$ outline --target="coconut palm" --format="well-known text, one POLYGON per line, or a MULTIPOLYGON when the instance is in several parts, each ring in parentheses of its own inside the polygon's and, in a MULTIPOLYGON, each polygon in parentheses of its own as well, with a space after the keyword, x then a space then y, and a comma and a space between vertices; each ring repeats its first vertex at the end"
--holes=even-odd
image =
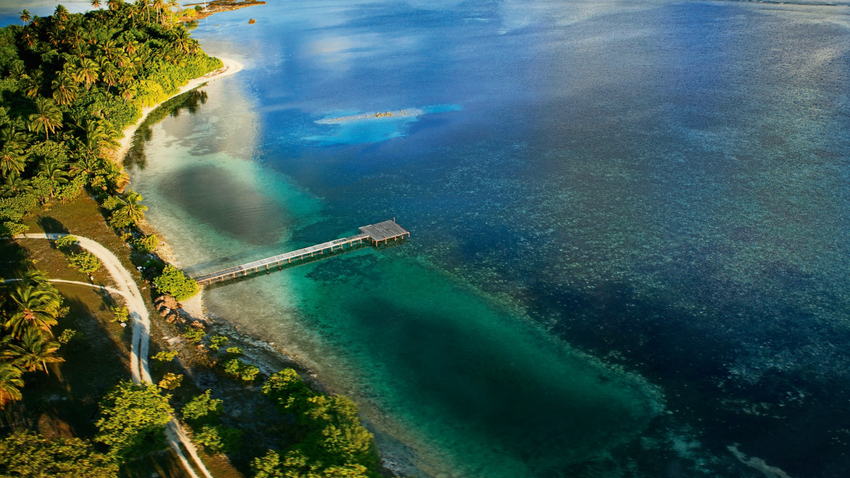
POLYGON ((149 208, 139 203, 143 200, 143 196, 134 191, 130 191, 123 199, 123 204, 118 209, 119 214, 125 217, 133 224, 137 224, 146 217, 144 213, 149 208))
POLYGON ((24 157, 21 150, 11 147, 7 144, 0 148, 0 173, 4 179, 12 175, 18 175, 23 172, 25 165, 24 157))
POLYGON ((53 158, 46 158, 40 165, 38 176, 49 180, 50 190, 49 198, 53 199, 56 187, 65 184, 69 182, 67 178, 68 173, 64 169, 65 164, 53 158))
POLYGON ((156 11, 156 19, 161 25, 162 23, 162 18, 161 14, 163 7, 164 9, 165 4, 164 0, 152 0, 152 3, 151 1, 153 7, 156 11))
POLYGON ((19 344, 9 344, 2 354, 4 358, 11 359, 17 366, 26 371, 33 372, 41 367, 48 374, 47 363, 60 363, 65 361, 62 358, 55 356, 60 346, 59 342, 52 341, 41 331, 37 329, 28 329, 20 339, 19 344))
POLYGON ((22 373, 21 369, 9 361, 0 361, 0 408, 5 407, 9 402, 21 400, 22 396, 20 389, 24 386, 24 382, 21 377, 22 373))
POLYGON ((102 160, 100 168, 98 172, 98 178, 93 179, 93 183, 98 183, 100 188, 111 193, 122 190, 129 182, 129 177, 125 170, 119 166, 116 162, 109 160, 102 160))
POLYGON ((49 134, 62 126, 62 112, 52 100, 37 97, 35 101, 36 105, 37 113, 29 115, 30 129, 36 132, 44 131, 45 135, 45 140, 49 140, 49 134))
POLYGON ((53 89, 53 97, 56 102, 61 105, 66 105, 71 103, 77 99, 78 89, 75 80, 69 75, 65 73, 61 73, 52 83, 51 85, 53 89))
POLYGON ((66 7, 60 4, 55 9, 54 16, 58 18, 61 22, 67 21, 69 13, 69 12, 66 7))
POLYGON ((192 42, 194 41, 190 36, 189 32, 185 28, 181 28, 176 30, 172 33, 174 42, 179 50, 185 53, 188 53, 192 50, 193 46, 192 42))
POLYGON ((179 12, 180 5, 177 0, 167 0, 167 4, 169 8, 170 16, 170 20, 173 25, 174 22, 174 13, 175 11, 179 12))
POLYGON ((107 0, 107 5, 108 9, 114 11, 119 9, 124 3, 123 1, 119 0, 107 0))
POLYGON ((99 158, 94 154, 90 152, 83 152, 79 159, 71 165, 70 170, 71 174, 75 176, 83 176, 87 181, 91 179, 99 168, 99 158))
POLYGON ((54 182, 63 183, 68 181, 63 177, 67 174, 64 170, 64 163, 52 157, 48 157, 43 160, 39 168, 39 175, 44 177, 54 182))
POLYGON ((29 185, 31 181, 21 178, 19 174, 11 174, 6 180, 2 187, 0 187, 0 193, 5 196, 13 196, 25 190, 29 185))
POLYGON ((150 22, 149 11, 149 4, 150 0, 136 0, 135 5, 136 10, 139 15, 141 21, 141 15, 144 14, 146 18, 146 22, 150 22))
POLYGON ((87 89, 95 82, 97 81, 99 74, 99 67, 91 58, 84 58, 74 65, 73 74, 78 82, 85 84, 87 89))
POLYGON ((32 76, 26 74, 21 78, 19 82, 26 96, 31 99, 38 96, 42 83, 42 75, 39 69, 32 73, 32 76))
POLYGON ((52 326, 56 325, 61 305, 61 301, 56 298, 54 294, 46 290, 40 290, 29 281, 25 281, 16 287, 9 296, 16 307, 17 311, 5 322, 5 326, 15 338, 21 338, 28 329, 36 328, 50 334, 52 326))
POLYGON ((102 5, 102 4, 100 0, 91 0, 91 4, 92 8, 96 9, 100 9, 102 5))
POLYGON ((22 134, 16 131, 10 125, 0 129, 0 141, 2 141, 2 147, 0 147, 0 175, 5 178, 11 175, 16 175, 22 173, 25 167, 25 160, 26 156, 22 148, 27 144, 23 141, 22 134))
POLYGON ((26 45, 30 48, 34 47, 35 42, 35 38, 31 35, 29 31, 25 31, 22 35, 22 39, 26 45))
POLYGON ((28 23, 32 20, 32 17, 29 11, 25 9, 23 9, 20 13, 20 19, 25 26, 28 23))
POLYGON ((106 92, 109 93, 110 88, 117 85, 120 77, 120 73, 118 69, 111 63, 107 59, 103 59, 100 69, 101 73, 101 79, 107 86, 106 92))

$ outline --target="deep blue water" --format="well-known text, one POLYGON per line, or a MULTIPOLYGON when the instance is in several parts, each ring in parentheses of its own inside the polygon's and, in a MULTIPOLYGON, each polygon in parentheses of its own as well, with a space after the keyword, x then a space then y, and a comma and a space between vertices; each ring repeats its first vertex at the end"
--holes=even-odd
POLYGON ((393 218, 412 232, 411 242, 381 251, 366 249, 286 271, 209 290, 204 295, 210 311, 283 346, 317 370, 321 379, 358 400, 389 458, 413 474, 438 476, 539 477, 713 476, 844 477, 850 475, 848 394, 850 205, 850 11, 846 8, 689 1, 605 2, 396 2, 282 1, 211 17, 193 33, 210 53, 242 60, 245 71, 207 86, 208 101, 195 115, 183 114, 155 126, 144 169, 133 170, 133 187, 147 198, 150 222, 166 234, 182 265, 197 272, 352 234, 358 226, 393 218), (323 119, 401 110, 410 115, 327 124, 323 119))

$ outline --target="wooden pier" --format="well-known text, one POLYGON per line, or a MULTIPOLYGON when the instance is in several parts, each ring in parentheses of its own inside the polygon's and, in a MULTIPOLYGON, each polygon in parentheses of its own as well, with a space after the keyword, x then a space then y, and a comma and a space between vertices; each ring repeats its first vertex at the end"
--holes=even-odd
POLYGON ((289 264, 322 255, 326 252, 332 253, 342 251, 347 245, 351 248, 367 241, 376 246, 411 236, 409 232, 391 220, 371 225, 360 227, 360 234, 315 245, 294 251, 259 260, 222 270, 194 277, 198 284, 209 284, 215 282, 233 279, 266 270, 270 270, 270 267, 280 267, 284 264, 289 264))

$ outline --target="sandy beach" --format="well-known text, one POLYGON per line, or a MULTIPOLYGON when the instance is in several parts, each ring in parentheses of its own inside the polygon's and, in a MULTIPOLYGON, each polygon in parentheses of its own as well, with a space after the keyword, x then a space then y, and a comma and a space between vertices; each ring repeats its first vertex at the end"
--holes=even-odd
POLYGON ((114 159, 120 163, 123 159, 132 144, 132 139, 136 130, 153 110, 161 104, 174 97, 196 88, 208 82, 235 74, 243 69, 244 65, 237 61, 230 59, 218 57, 223 63, 223 67, 216 70, 205 75, 191 80, 174 94, 157 104, 143 109, 140 119, 134 124, 128 127, 123 131, 124 137, 119 140, 120 148, 116 151, 114 159))

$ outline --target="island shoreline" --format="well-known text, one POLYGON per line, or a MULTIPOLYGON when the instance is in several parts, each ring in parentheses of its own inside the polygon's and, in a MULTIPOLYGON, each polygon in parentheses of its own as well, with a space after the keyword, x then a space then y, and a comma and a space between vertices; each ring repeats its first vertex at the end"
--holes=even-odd
MULTIPOLYGON (((268 376, 286 367, 295 369, 312 389, 322 393, 333 394, 335 390, 319 378, 315 370, 279 345, 269 339, 239 330, 238 326, 223 317, 216 316, 208 311, 204 303, 204 287, 200 285, 198 294, 181 302, 179 312, 187 319, 204 323, 208 334, 229 336, 233 344, 243 349, 244 357, 268 376)), ((191 80, 173 94, 154 105, 143 109, 141 117, 137 122, 123 130, 124 136, 119 142, 121 147, 116 150, 114 160, 121 164, 132 147, 135 133, 151 113, 171 99, 200 87, 211 81, 233 75, 244 69, 244 65, 235 60, 217 56, 223 63, 222 67, 207 74, 191 80)), ((380 466, 386 476, 404 476, 412 472, 418 475, 422 470, 410 460, 382 447, 379 452, 380 466)), ((143 220, 140 226, 144 234, 154 234, 161 239, 155 252, 162 260, 180 267, 180 261, 166 236, 147 220, 143 220)), ((370 421, 360 416, 372 433, 379 432, 370 421)))
POLYGON ((244 69, 244 65, 236 60, 220 57, 216 57, 224 63, 222 67, 207 74, 190 80, 187 84, 181 87, 178 91, 154 105, 142 109, 142 115, 135 124, 129 126, 123 130, 124 137, 119 140, 119 148, 115 150, 113 159, 120 164, 132 146, 134 134, 146 119, 150 113, 167 101, 175 97, 197 88, 211 81, 233 75, 244 69))

